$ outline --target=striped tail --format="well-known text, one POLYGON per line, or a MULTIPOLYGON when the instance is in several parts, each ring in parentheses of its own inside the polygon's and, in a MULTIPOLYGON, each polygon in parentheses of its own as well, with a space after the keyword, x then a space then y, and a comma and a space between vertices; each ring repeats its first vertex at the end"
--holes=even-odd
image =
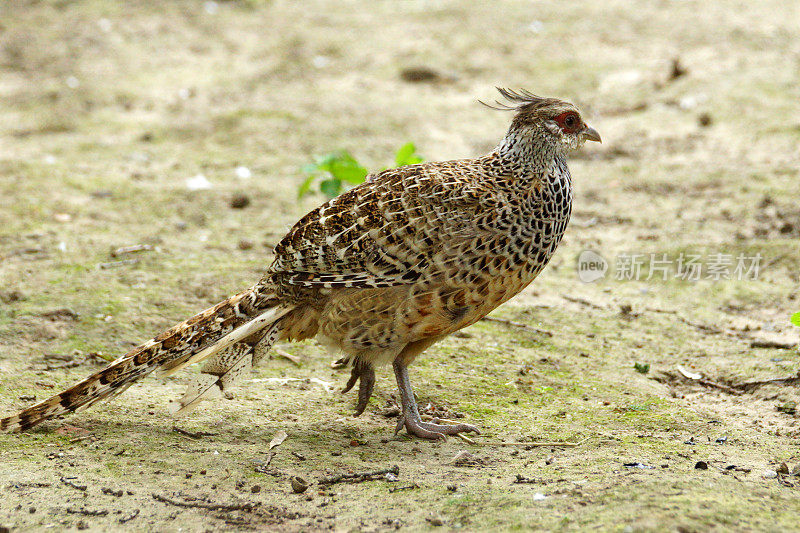
MULTIPOLYGON (((173 327, 114 361, 108 366, 66 390, 18 413, 0 420, 0 432, 23 431, 31 428, 46 420, 83 409, 101 400, 113 397, 123 392, 136 381, 156 370, 172 373, 190 364, 201 361, 219 353, 228 353, 235 349, 235 344, 245 342, 244 346, 252 346, 254 340, 279 337, 280 332, 277 326, 282 318, 293 306, 281 305, 272 294, 264 294, 264 286, 256 286, 216 305, 173 327)), ((242 365, 234 361, 231 376, 218 386, 220 390, 231 383, 232 378, 241 374, 242 365)), ((203 395, 201 390, 199 396, 192 404, 196 404, 203 395)), ((219 356, 210 361, 219 361, 219 356)))

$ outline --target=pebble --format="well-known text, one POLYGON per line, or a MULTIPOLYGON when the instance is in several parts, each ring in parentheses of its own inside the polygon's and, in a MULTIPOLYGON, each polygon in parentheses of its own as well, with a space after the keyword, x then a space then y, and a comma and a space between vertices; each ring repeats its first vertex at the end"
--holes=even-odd
POLYGON ((777 478, 778 473, 774 470, 765 470, 761 476, 765 479, 773 479, 777 478))
POLYGON ((303 493, 308 489, 308 483, 302 478, 298 476, 293 476, 290 481, 293 492, 298 494, 303 493))
POLYGON ((230 203, 230 207, 234 209, 242 209, 250 205, 251 201, 248 195, 240 193, 234 195, 231 199, 230 203))
POLYGON ((206 190, 211 189, 212 185, 210 181, 202 174, 198 174, 193 177, 185 179, 186 188, 191 191, 206 190))
POLYGON ((252 177, 252 172, 248 167, 242 166, 238 166, 235 170, 235 174, 237 178, 242 179, 248 179, 252 177))

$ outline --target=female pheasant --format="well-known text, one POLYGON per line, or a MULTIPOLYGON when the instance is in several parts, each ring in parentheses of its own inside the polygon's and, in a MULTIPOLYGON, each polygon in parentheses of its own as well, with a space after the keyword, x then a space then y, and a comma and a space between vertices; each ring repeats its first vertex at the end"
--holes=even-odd
POLYGON ((197 380, 174 406, 173 412, 187 412, 204 398, 226 392, 240 375, 249 371, 278 339, 299 340, 314 337, 344 353, 353 370, 345 392, 359 382, 357 415, 363 412, 373 390, 375 365, 392 363, 403 407, 399 427, 418 437, 435 439, 465 431, 479 432, 475 425, 422 422, 406 370, 419 354, 440 339, 481 319, 530 284, 551 258, 568 224, 573 193, 565 155, 587 140, 600 141, 600 135, 583 121, 575 105, 556 99, 538 97, 526 91, 498 90, 510 102, 497 107, 515 112, 509 130, 494 151, 480 158, 411 165, 370 175, 364 183, 318 207, 302 218, 275 248, 275 258, 266 276, 259 283, 153 338, 64 392, 0 421, 0 431, 26 430, 46 420, 119 394, 138 379, 157 369, 170 373, 196 362, 206 360, 197 380))

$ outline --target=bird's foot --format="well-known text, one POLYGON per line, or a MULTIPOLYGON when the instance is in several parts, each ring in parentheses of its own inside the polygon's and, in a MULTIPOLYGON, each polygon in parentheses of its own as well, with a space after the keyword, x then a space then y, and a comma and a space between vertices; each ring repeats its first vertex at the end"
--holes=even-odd
POLYGON ((395 373, 401 398, 402 410, 395 432, 396 435, 404 426, 409 434, 428 439, 446 440, 446 435, 457 435, 464 432, 473 432, 480 435, 480 430, 474 425, 462 423, 456 423, 440 424, 445 421, 434 417, 433 422, 423 422, 409 381, 407 367, 397 358, 393 363, 395 373))
POLYGON ((472 432, 480 435, 480 431, 475 425, 463 423, 441 424, 442 420, 434 418, 432 422, 424 422, 419 417, 407 416, 401 415, 394 433, 396 434, 404 427, 409 434, 428 439, 439 440, 446 440, 446 435, 455 435, 466 432, 472 432))
POLYGON ((359 397, 354 416, 360 416, 366 408, 373 391, 375 382, 375 373, 373 367, 367 363, 363 363, 359 360, 355 360, 353 364, 350 378, 342 392, 343 394, 351 390, 357 381, 359 382, 359 397))

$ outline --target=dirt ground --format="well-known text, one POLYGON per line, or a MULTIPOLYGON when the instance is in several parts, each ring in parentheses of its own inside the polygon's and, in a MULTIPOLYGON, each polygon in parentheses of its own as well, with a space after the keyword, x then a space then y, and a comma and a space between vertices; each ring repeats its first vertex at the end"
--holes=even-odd
POLYGON ((372 170, 389 165, 398 146, 412 140, 428 160, 470 157, 489 151, 504 133, 510 116, 477 104, 493 98, 496 84, 574 100, 605 141, 575 154, 570 163, 576 190, 573 222, 551 265, 530 288, 491 316, 525 325, 483 321, 433 347, 411 369, 418 397, 430 412, 469 419, 486 430, 472 444, 453 437, 440 444, 393 434, 394 382, 387 368, 379 372, 376 395, 362 418, 352 418, 353 396, 338 394, 348 375, 328 366, 334 358, 314 342, 282 347, 299 362, 275 355, 232 400, 208 403, 185 420, 170 419, 165 405, 179 395, 188 377, 145 379, 116 400, 21 435, 0 435, 0 531, 89 530, 215 531, 256 529, 281 531, 494 530, 708 531, 796 530, 800 499, 797 380, 752 383, 797 376, 799 331, 787 319, 800 308, 800 106, 800 4, 793 2, 649 2, 251 1, 218 2, 21 1, 0 4, 0 413, 11 413, 78 380, 112 357, 257 280, 271 260, 271 248, 294 221, 323 198, 295 199, 303 165, 319 154, 346 148, 372 170), (760 259, 757 279, 706 279, 714 254, 760 259), (582 251, 595 250, 609 263, 606 276, 590 284, 580 281, 576 264, 582 251), (693 281, 674 276, 679 257, 701 256, 703 279, 693 281), (621 267, 635 254, 644 260, 638 281, 621 267), (392 469, 399 473, 330 481, 332 476, 392 469), (662 253, 670 262, 670 276, 648 275, 662 253), (116 255, 110 251, 128 245, 150 245, 152 250, 116 255), (211 188, 189 191, 187 179, 205 176, 211 188), (293 475, 311 485, 302 495, 291 492, 293 475), (250 205, 233 209, 232 199, 243 193, 250 205), (284 430, 287 439, 270 450, 270 442, 284 430))

